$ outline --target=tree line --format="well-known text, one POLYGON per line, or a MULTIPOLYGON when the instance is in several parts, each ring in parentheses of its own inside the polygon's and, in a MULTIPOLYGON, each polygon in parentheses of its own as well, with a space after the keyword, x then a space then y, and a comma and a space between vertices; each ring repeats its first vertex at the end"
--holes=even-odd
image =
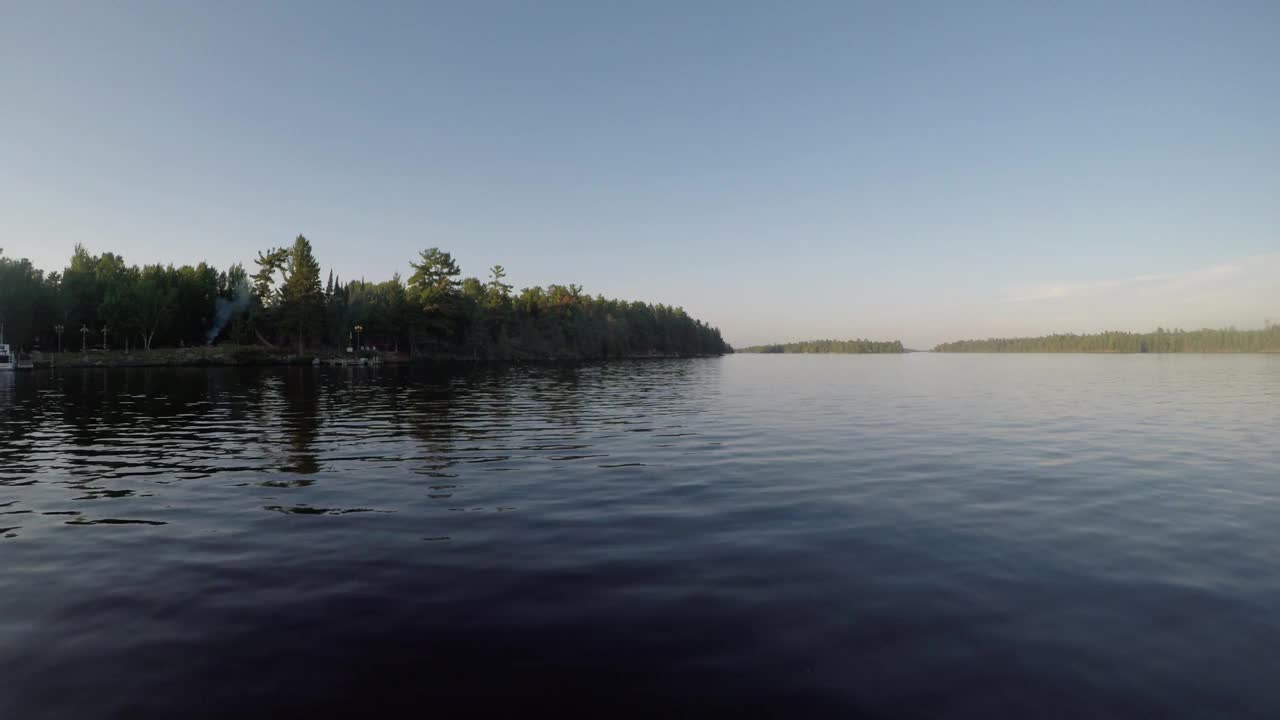
POLYGON ((1059 334, 1037 337, 993 338, 982 340, 965 340, 940 344, 934 348, 934 352, 976 352, 985 353, 1018 352, 1170 353, 1185 352, 1261 352, 1280 351, 1280 324, 1267 323, 1263 329, 1241 330, 1233 327, 1224 329, 1206 329, 1190 331, 1159 328, 1153 333, 1107 332, 1092 334, 1059 334))
POLYGON ((845 354, 891 353, 904 353, 905 349, 900 341, 875 341, 863 339, 843 340, 829 340, 823 339, 780 344, 770 344, 746 347, 737 352, 774 354, 789 353, 822 353, 845 354))
POLYGON ((309 241, 300 234, 291 245, 260 252, 249 270, 238 262, 222 271, 203 262, 196 265, 128 265, 120 255, 108 252, 96 255, 78 244, 64 270, 45 272, 25 260, 0 256, 0 322, 5 323, 6 341, 18 348, 52 350, 59 345, 68 350, 107 345, 117 349, 191 346, 223 342, 281 347, 303 354, 310 348, 360 346, 414 354, 489 359, 580 359, 648 355, 705 355, 732 352, 718 329, 690 316, 680 307, 593 297, 576 284, 530 287, 514 292, 502 265, 492 267, 486 280, 463 276, 451 254, 434 247, 420 252, 407 281, 398 274, 383 282, 345 281, 331 270, 325 278, 309 241))

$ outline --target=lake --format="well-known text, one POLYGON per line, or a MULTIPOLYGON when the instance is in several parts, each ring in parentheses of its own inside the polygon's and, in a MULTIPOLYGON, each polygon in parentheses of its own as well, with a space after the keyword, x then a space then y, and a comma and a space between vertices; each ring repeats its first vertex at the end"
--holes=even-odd
POLYGON ((73 370, 0 377, 0 718, 360 717, 403 707, 418 715, 563 713, 604 717, 729 714, 786 717, 1277 717, 1280 699, 1280 355, 908 355, 878 356, 751 356, 449 372, 416 368, 282 368, 73 370))

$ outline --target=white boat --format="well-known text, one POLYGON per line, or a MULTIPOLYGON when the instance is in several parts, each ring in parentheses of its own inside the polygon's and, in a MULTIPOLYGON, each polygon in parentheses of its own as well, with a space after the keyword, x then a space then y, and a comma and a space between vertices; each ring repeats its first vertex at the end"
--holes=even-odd
POLYGON ((8 345, 4 343, 4 325, 0 322, 0 372, 5 372, 12 371, 16 368, 15 356, 8 345))

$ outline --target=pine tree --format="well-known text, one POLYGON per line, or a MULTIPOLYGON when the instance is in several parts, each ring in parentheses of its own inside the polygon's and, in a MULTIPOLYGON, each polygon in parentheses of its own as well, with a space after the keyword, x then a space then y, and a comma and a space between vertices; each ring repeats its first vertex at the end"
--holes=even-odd
POLYGON ((315 331, 315 327, 323 314, 324 298, 321 288, 319 263, 314 256, 311 245, 304 236, 299 235, 288 252, 286 267, 286 279, 281 291, 282 309, 289 326, 296 329, 299 354, 304 353, 307 336, 315 331))

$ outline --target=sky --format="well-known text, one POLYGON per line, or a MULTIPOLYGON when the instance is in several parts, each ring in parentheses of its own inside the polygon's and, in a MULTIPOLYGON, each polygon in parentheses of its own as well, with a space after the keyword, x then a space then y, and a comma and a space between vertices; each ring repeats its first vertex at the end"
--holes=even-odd
POLYGON ((677 305, 719 327, 733 345, 824 337, 894 339, 922 348, 947 340, 998 335, 1262 324, 1280 318, 1280 2, 1130 2, 608 2, 77 2, 0 0, 0 248, 50 270, 64 267, 75 244, 122 254, 130 263, 250 263, 258 252, 306 234, 323 266, 348 279, 386 280, 431 245, 452 252, 469 275, 501 262, 516 286, 577 282, 593 293, 677 305))

